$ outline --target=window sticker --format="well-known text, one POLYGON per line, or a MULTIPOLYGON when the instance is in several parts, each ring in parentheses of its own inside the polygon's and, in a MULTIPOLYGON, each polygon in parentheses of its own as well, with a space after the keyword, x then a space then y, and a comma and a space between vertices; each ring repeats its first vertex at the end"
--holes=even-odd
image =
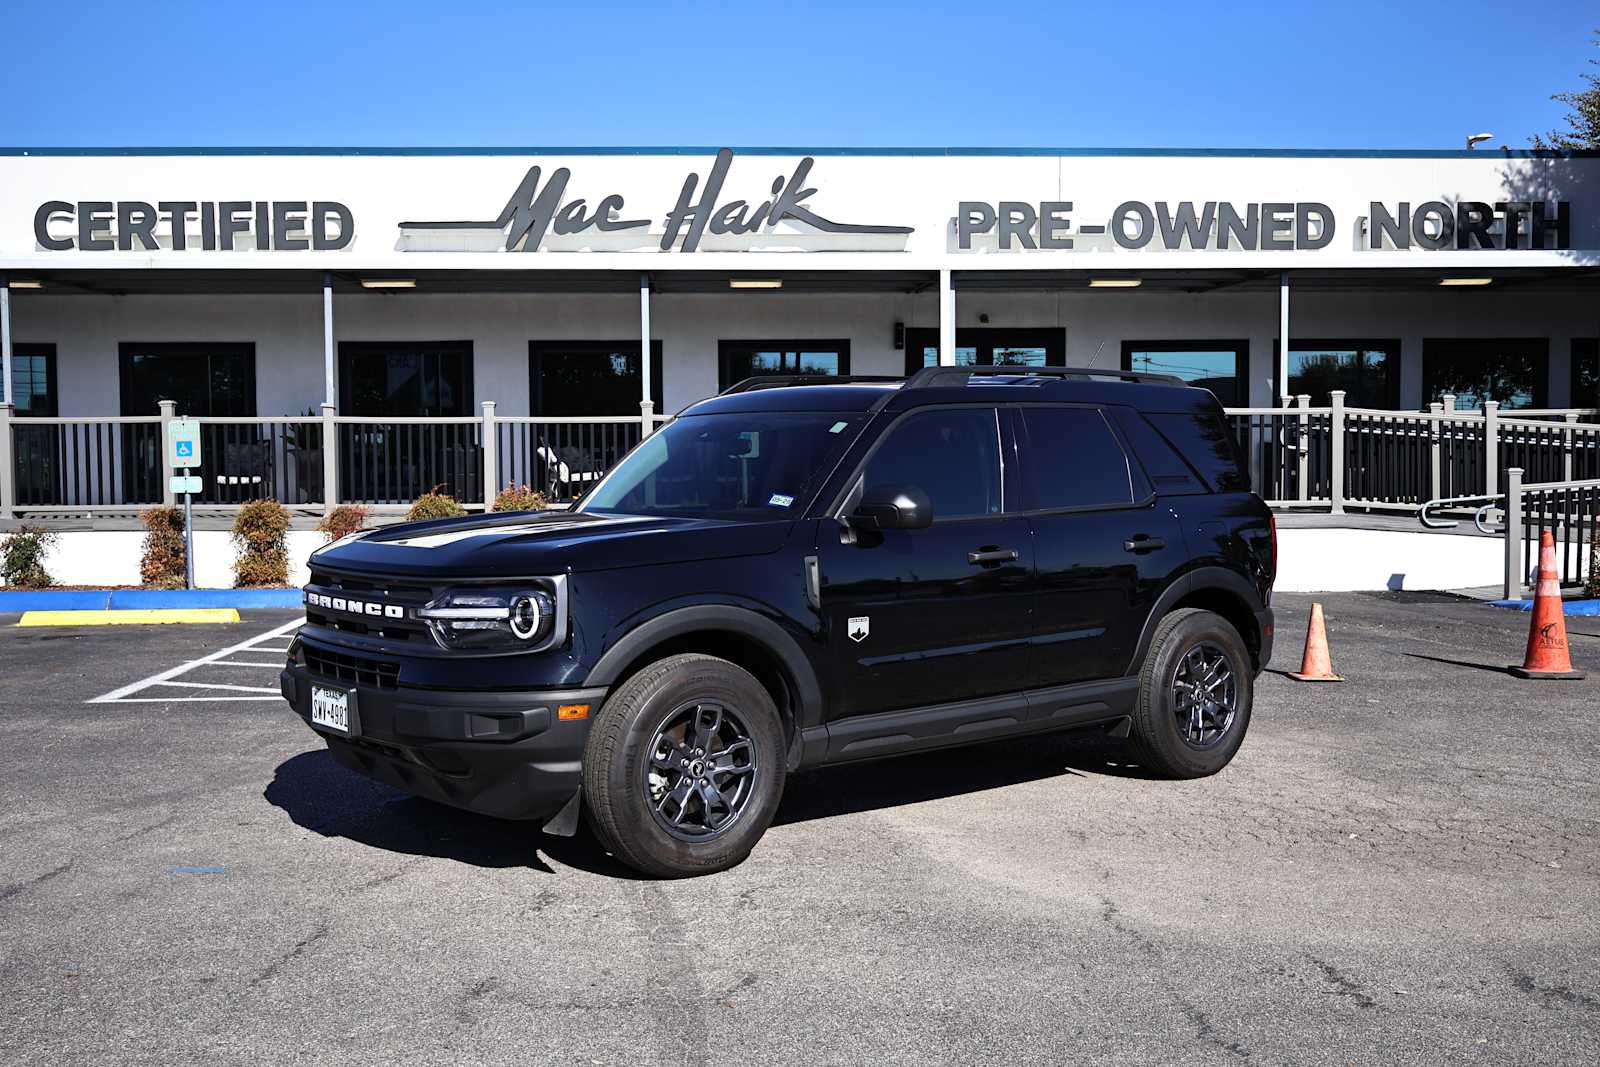
POLYGON ((838 421, 832 425, 829 431, 830 434, 837 434, 841 432, 847 427, 848 423, 847 421, 838 421))
POLYGON ((790 495, 775 493, 769 498, 768 504, 771 506, 786 508, 790 507, 794 501, 794 497, 790 495))

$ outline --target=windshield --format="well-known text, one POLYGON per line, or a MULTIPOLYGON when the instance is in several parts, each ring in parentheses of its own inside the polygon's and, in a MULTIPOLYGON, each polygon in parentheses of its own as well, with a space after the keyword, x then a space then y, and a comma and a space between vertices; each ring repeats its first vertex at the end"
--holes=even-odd
POLYGON ((668 424, 628 455, 588 496, 577 510, 587 512, 727 518, 744 520, 796 518, 863 424, 865 416, 859 413, 753 412, 680 417, 668 424))

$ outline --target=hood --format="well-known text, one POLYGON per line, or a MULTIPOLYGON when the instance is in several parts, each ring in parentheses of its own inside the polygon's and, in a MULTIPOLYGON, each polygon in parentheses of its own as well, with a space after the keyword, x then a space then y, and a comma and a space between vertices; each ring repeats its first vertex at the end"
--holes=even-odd
POLYGON ((551 512, 495 514, 384 526, 357 539, 338 542, 313 554, 309 565, 381 574, 455 578, 493 578, 581 572, 768 553, 782 547, 791 524, 789 520, 753 523, 711 519, 551 512))

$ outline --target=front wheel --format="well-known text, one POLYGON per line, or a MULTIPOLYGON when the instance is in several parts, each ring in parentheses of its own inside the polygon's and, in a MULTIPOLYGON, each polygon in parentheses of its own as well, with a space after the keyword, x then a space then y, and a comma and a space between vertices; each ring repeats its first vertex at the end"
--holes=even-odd
POLYGON ((771 823, 782 793, 786 770, 782 725, 771 696, 751 674, 731 662, 702 654, 681 654, 652 663, 623 683, 600 709, 586 745, 583 766, 584 808, 599 839, 619 860, 649 875, 677 877, 715 872, 735 865, 746 857, 771 823))
POLYGON ((1139 697, 1132 720, 1131 738, 1136 758, 1146 769, 1175 778, 1197 778, 1217 773, 1232 760, 1243 740, 1250 721, 1254 679, 1249 653, 1236 629, 1222 616, 1200 609, 1178 609, 1160 620, 1141 673, 1139 697))

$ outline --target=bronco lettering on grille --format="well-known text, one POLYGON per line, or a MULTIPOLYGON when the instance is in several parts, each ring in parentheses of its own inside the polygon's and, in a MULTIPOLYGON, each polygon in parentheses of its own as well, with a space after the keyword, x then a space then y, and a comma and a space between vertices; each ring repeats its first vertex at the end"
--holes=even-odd
POLYGON ((365 616, 395 619, 402 619, 406 617, 405 606, 338 597, 306 591, 305 596, 305 603, 311 606, 318 607, 365 616))

